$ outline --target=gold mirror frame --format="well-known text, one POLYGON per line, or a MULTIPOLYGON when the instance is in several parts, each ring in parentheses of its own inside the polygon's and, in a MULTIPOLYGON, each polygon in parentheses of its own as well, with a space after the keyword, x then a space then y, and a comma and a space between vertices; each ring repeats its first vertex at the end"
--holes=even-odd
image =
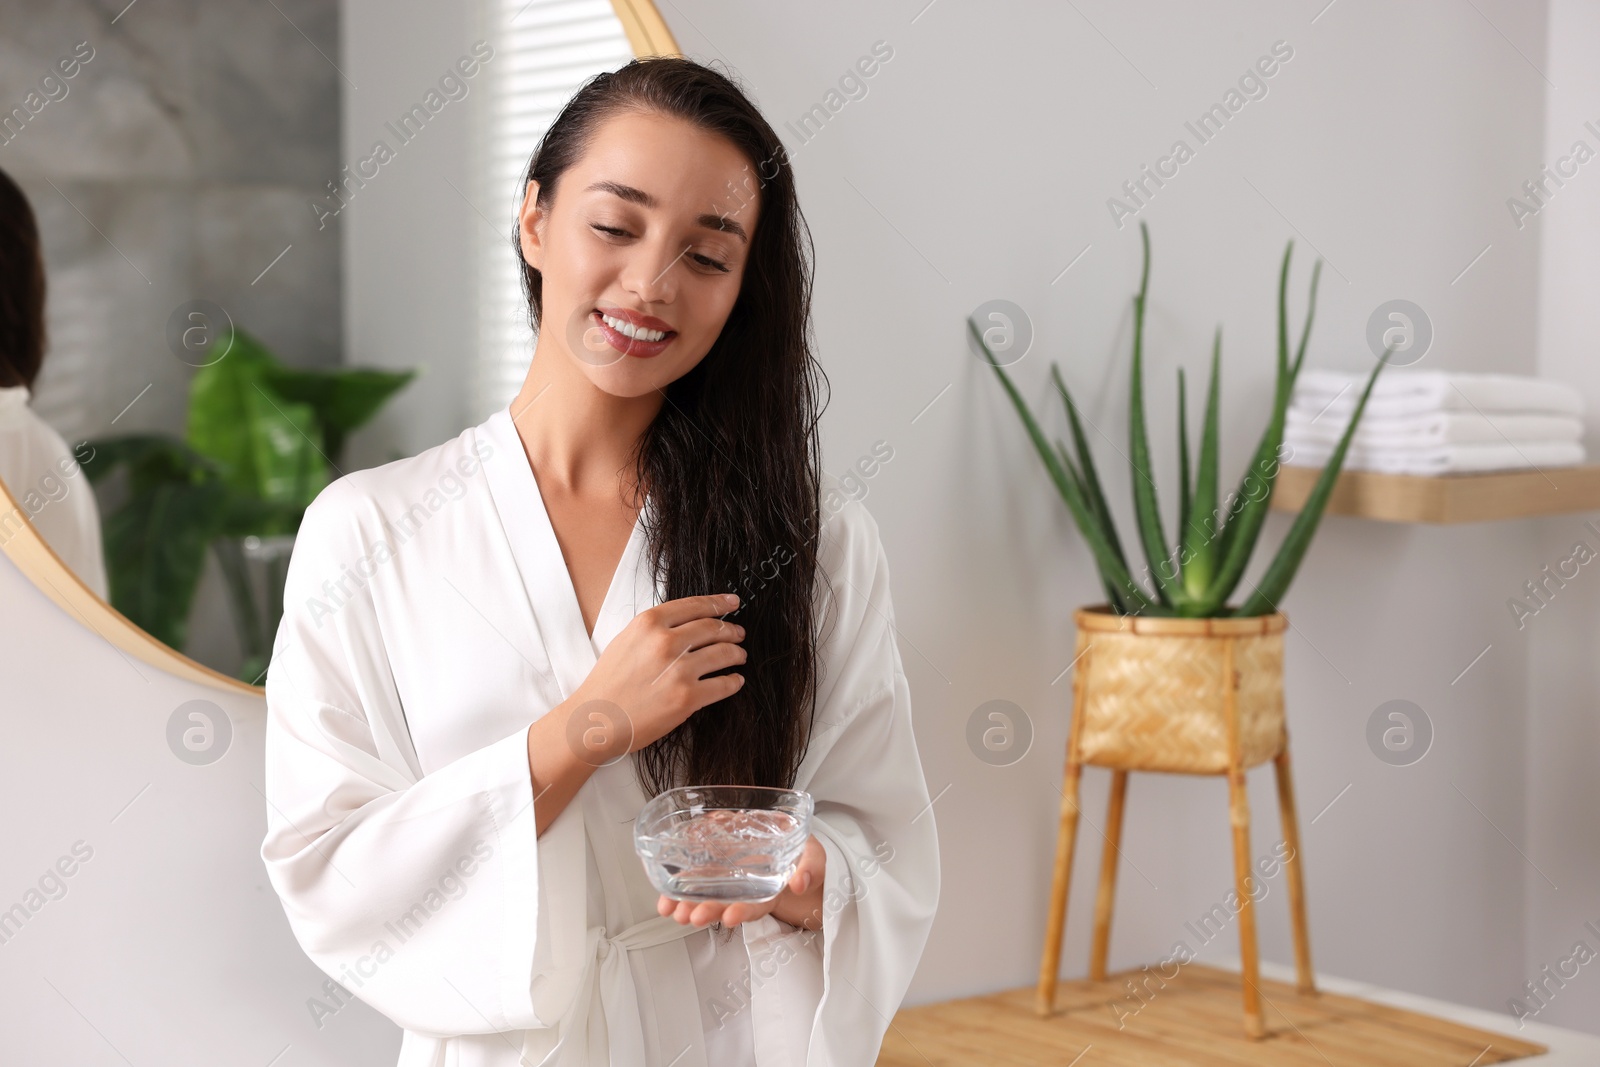
MULTIPOLYGON (((115 648, 171 675, 227 691, 265 696, 264 687, 246 683, 206 666, 153 637, 97 595, 50 548, 31 521, 24 521, 19 531, 0 542, 0 548, 24 576, 68 614, 115 648)), ((674 38, 652 0, 612 0, 613 9, 635 55, 681 55, 674 38)), ((26 514, 4 484, 0 482, 0 516, 26 514)))

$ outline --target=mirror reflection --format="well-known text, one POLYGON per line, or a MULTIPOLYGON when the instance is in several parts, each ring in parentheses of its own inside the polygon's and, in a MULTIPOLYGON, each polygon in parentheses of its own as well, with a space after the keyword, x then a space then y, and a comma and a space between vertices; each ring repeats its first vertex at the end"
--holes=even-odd
POLYGON ((101 598, 108 596, 108 582, 102 547, 99 507, 81 465, 93 453, 86 441, 74 448, 30 405, 46 353, 45 306, 46 281, 36 220, 26 194, 9 175, 0 170, 0 314, 0 478, 17 504, 0 517, 0 538, 17 537, 23 523, 31 523, 61 560, 101 598))
POLYGON ((542 5, 484 5, 484 40, 459 42, 430 81, 394 89, 364 78, 386 122, 341 107, 355 87, 340 66, 340 8, 327 4, 228 12, 130 8, 112 19, 72 3, 14 13, 0 32, 0 420, 0 480, 13 502, 0 510, 0 542, 36 534, 85 586, 154 638, 205 665, 252 684, 263 684, 289 556, 305 505, 339 475, 416 452, 505 403, 522 379, 531 340, 506 246, 517 203, 508 193, 560 101, 586 78, 631 59, 628 37, 612 11, 599 5, 568 35, 533 32, 550 20, 542 5), (481 182, 424 174, 445 195, 459 195, 485 224, 471 240, 443 245, 419 230, 407 243, 465 279, 454 314, 480 323, 479 337, 444 358, 422 340, 359 360, 345 349, 344 318, 361 313, 345 292, 386 286, 348 247, 353 226, 398 212, 385 195, 424 204, 413 185, 443 149, 481 182), (427 391, 415 379, 434 370, 427 391))

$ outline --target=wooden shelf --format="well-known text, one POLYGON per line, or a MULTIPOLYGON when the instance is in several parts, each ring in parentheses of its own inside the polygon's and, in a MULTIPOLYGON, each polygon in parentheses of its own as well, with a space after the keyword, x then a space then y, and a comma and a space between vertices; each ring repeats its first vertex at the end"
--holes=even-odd
MULTIPOLYGON (((1342 472, 1325 513, 1393 522, 1438 524, 1501 520, 1600 510, 1600 465, 1522 471, 1436 476, 1393 475, 1364 471, 1342 472)), ((1321 472, 1318 468, 1282 466, 1271 503, 1272 510, 1299 513, 1321 472)))

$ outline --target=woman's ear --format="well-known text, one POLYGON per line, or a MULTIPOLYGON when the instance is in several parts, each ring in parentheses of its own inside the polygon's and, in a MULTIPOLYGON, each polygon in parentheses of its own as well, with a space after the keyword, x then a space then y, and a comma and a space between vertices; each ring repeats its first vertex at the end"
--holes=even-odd
POLYGON ((535 269, 542 270, 543 247, 541 230, 546 217, 544 211, 537 204, 539 186, 538 182, 530 180, 526 188, 524 201, 519 213, 519 236, 522 255, 526 262, 535 269))

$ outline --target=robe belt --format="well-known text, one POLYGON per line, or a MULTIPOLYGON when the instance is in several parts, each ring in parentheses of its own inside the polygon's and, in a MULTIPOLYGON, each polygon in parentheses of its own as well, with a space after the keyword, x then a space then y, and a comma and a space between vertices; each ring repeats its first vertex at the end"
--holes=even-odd
POLYGON ((572 1004, 559 1024, 559 1042, 554 1027, 525 1031, 522 1067, 586 1067, 597 1062, 597 1043, 602 1025, 609 1043, 609 1063, 643 1066, 646 1062, 645 1045, 634 980, 627 955, 632 950, 651 947, 682 938, 708 928, 678 923, 673 917, 658 915, 630 926, 614 937, 606 937, 601 926, 588 928, 585 967, 572 1004), (593 1001, 597 991, 604 1017, 603 1024, 591 1016, 593 1001))

